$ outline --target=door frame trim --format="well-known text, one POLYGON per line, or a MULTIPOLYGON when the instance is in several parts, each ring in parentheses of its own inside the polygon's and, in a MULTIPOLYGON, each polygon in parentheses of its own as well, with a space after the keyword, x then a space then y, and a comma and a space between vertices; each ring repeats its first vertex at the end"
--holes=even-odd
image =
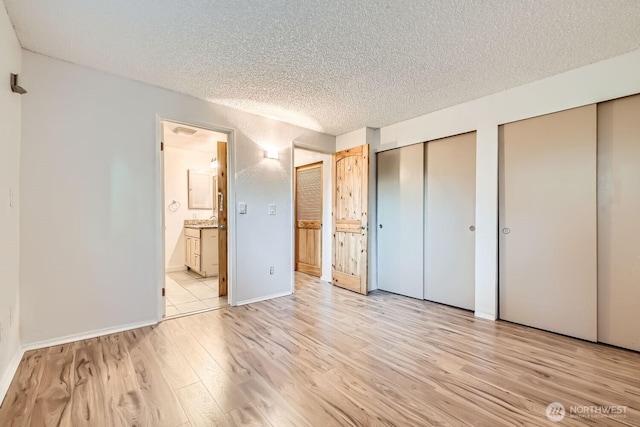
POLYGON ((155 151, 156 177, 155 181, 157 206, 155 222, 156 234, 159 238, 156 244, 156 265, 155 270, 158 274, 157 297, 156 301, 158 322, 162 322, 164 318, 164 299, 162 295, 162 289, 166 286, 165 281, 165 196, 164 167, 164 151, 160 149, 163 142, 163 121, 186 125, 225 134, 227 135, 227 207, 228 269, 228 302, 232 307, 237 305, 236 297, 237 251, 236 237, 237 233, 235 202, 236 197, 235 182, 231 177, 235 177, 236 137, 236 129, 211 123, 194 121, 186 118, 163 116, 156 112, 155 119, 156 130, 155 151))

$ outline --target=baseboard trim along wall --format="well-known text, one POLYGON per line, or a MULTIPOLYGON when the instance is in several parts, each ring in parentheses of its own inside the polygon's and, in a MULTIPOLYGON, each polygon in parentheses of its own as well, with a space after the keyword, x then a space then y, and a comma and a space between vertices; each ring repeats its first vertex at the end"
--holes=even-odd
POLYGON ((479 318, 495 321, 497 320, 497 317, 494 315, 477 311, 475 313, 474 311, 474 316, 479 318))
POLYGON ((2 403, 5 397, 11 383, 16 373, 20 363, 24 354, 24 349, 18 348, 15 353, 13 358, 5 371, 0 378, 0 404, 2 403))
POLYGON ((157 319, 144 321, 107 328, 89 331, 87 332, 69 335, 57 338, 22 345, 22 351, 25 352, 44 348, 93 338, 139 328, 158 324, 157 319))
POLYGON ((294 293, 290 291, 285 291, 287 292, 283 292, 270 295, 251 299, 240 301, 236 304, 239 306, 262 301, 274 298, 277 298, 285 296, 291 295, 294 293))

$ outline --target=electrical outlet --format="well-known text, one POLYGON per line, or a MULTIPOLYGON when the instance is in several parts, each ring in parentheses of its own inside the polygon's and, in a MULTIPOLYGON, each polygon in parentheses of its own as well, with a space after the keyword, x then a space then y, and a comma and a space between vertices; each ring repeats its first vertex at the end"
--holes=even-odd
POLYGON ((270 269, 270 275, 274 275, 274 266, 271 266, 270 269))

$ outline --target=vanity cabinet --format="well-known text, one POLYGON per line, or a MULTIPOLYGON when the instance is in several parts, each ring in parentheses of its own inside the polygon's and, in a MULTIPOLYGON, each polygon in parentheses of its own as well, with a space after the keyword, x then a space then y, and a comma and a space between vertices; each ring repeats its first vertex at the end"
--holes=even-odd
POLYGON ((204 277, 218 276, 218 230, 215 228, 185 228, 185 263, 188 268, 204 277))

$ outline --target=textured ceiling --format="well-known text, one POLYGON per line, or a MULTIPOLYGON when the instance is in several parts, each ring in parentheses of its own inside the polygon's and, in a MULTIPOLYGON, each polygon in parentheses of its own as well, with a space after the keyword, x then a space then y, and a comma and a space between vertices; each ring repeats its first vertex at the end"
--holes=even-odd
POLYGON ((26 49, 320 131, 336 135, 366 126, 381 127, 640 48, 640 0, 358 0, 183 0, 4 0, 22 45, 26 49))

